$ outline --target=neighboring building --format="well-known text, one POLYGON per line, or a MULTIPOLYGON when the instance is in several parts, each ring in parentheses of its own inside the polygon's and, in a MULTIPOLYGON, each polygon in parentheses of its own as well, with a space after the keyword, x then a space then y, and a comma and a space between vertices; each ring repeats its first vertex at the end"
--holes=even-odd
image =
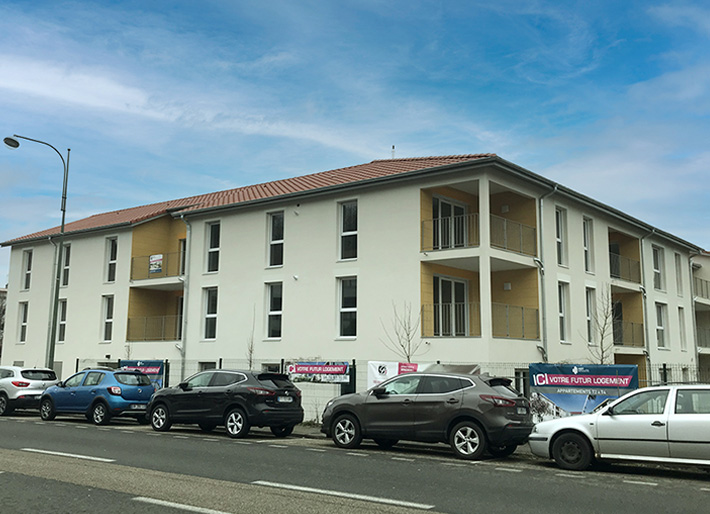
MULTIPOLYGON (((411 305, 412 324, 419 324, 412 361, 480 364, 503 374, 523 373, 529 362, 600 362, 639 365, 640 380, 695 380, 710 364, 710 256, 697 246, 491 154, 386 160, 231 190, 100 214, 67 224, 62 268, 55 368, 66 376, 84 360, 169 359, 174 377, 229 361, 253 360, 264 366, 278 366, 283 359, 337 361, 404 360, 385 348, 386 333, 411 305)), ((47 347, 57 228, 1 243, 12 247, 5 345, 2 363, 43 366, 47 347)))

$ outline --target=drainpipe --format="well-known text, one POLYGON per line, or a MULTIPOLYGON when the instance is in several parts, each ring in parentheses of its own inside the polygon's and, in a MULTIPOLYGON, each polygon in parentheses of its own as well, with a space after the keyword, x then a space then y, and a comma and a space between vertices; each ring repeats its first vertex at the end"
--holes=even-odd
POLYGON ((650 345, 648 320, 647 291, 645 283, 645 270, 644 247, 644 240, 656 233, 656 229, 654 227, 650 232, 643 236, 640 241, 641 261, 641 282, 640 290, 643 295, 643 306, 644 326, 645 348, 644 353, 646 358, 647 372, 647 384, 651 378, 648 375, 649 371, 652 375, 650 352, 650 345))
POLYGON ((542 346, 538 346, 538 350, 540 351, 543 358, 543 362, 548 362, 547 328, 545 283, 544 268, 544 232, 543 215, 544 199, 553 195, 558 191, 558 184, 555 184, 551 191, 541 196, 538 200, 538 226, 539 258, 533 258, 539 269, 540 277, 541 313, 542 335, 542 346))
POLYGON ((188 327, 188 303, 190 258, 191 238, 191 224, 185 219, 184 214, 179 216, 186 226, 186 239, 184 261, 184 267, 185 271, 184 276, 180 277, 183 282, 183 300, 181 345, 179 349, 181 356, 181 360, 180 381, 184 380, 185 376, 186 358, 187 329, 188 327))

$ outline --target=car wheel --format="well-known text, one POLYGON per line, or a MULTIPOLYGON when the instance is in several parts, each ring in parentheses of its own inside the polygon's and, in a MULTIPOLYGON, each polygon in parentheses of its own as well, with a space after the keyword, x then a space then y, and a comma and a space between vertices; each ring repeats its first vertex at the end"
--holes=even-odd
POLYGON ((217 423, 202 421, 198 423, 198 425, 203 432, 210 432, 215 429, 217 423))
POLYGON ((13 409, 9 406, 9 401, 7 396, 3 393, 1 394, 0 395, 0 416, 7 415, 11 414, 11 413, 13 409))
POLYGON ((358 422, 351 414, 345 414, 336 418, 333 427, 332 434, 332 438, 337 447, 348 449, 358 448, 362 440, 361 430, 358 422))
POLYGON ((581 471, 587 469, 591 465, 593 458, 592 448, 586 438, 579 434, 573 433, 564 433, 555 440, 552 447, 552 456, 559 467, 568 470, 581 471))
POLYGON ((96 425, 105 425, 109 423, 111 416, 105 403, 99 401, 92 407, 91 414, 92 422, 96 425))
POLYGON ((249 421, 241 408, 234 408, 226 415, 225 427, 229 436, 233 438, 243 438, 248 434, 250 427, 249 421))
POLYGON ((464 421, 455 426, 450 435, 450 445, 457 457, 469 460, 478 460, 482 457, 486 447, 486 435, 482 428, 476 423, 472 421, 464 421))
POLYGON ((167 407, 163 404, 157 404, 152 410, 150 414, 150 422, 153 430, 158 431, 168 431, 172 424, 167 407))
POLYGON ((394 439, 387 439, 377 438, 373 440, 381 449, 385 449, 386 450, 390 449, 399 442, 398 440, 394 439))
POLYGON ((504 445, 500 446, 493 445, 489 445, 488 452, 494 457, 500 458, 509 456, 513 454, 517 448, 517 444, 512 444, 508 445, 504 445))
POLYGON ((273 435, 277 437, 287 437, 293 432, 294 426, 292 425, 288 426, 270 427, 270 429, 273 435))
POLYGON ((45 398, 41 400, 40 409, 40 416, 42 420, 46 421, 50 421, 56 418, 56 411, 53 402, 50 398, 45 398))

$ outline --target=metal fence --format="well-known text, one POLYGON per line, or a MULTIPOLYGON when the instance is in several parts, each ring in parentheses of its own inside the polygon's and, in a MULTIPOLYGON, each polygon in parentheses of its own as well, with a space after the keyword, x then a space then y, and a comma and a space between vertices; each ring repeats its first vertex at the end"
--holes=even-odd
POLYGON ((492 246, 531 256, 536 256, 536 229, 532 227, 491 214, 490 221, 490 244, 492 246))

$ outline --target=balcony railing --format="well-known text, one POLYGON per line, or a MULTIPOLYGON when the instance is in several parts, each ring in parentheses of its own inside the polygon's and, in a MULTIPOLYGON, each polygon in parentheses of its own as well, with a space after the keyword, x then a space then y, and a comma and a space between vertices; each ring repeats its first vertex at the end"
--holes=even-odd
POLYGON ((710 328, 698 327, 697 329, 698 343, 698 347, 705 348, 710 348, 710 328))
POLYGON ((695 277, 694 280, 694 292, 695 296, 706 299, 710 299, 710 281, 695 277))
POLYGON ((497 303, 492 303, 493 327, 493 337, 506 338, 535 340, 540 339, 540 330, 538 309, 524 307, 497 303))
POLYGON ((424 305, 422 309, 422 335, 425 337, 467 337, 480 336, 480 303, 440 303, 434 304, 424 305))
POLYGON ((176 341, 181 339, 182 335, 182 315, 173 315, 169 316, 143 317, 128 318, 127 341, 176 341))
POLYGON ((422 221, 421 251, 426 251, 441 250, 445 249, 474 247, 480 244, 479 226, 478 213, 464 215, 447 217, 426 220, 422 221))
POLYGON ((627 347, 644 347, 644 328, 643 324, 623 321, 614 321, 612 325, 613 331, 613 340, 615 345, 627 347))
POLYGON ((609 253, 610 263, 610 274, 613 278, 617 278, 628 281, 637 283, 641 283, 640 262, 614 253, 609 253))
POLYGON ((178 276, 184 274, 184 252, 173 252, 175 253, 156 254, 148 256, 133 257, 131 264, 131 279, 136 280, 171 277, 178 276))
POLYGON ((534 256, 537 254, 536 249, 536 229, 532 227, 497 216, 491 215, 490 219, 491 231, 490 237, 492 246, 526 255, 534 256))

